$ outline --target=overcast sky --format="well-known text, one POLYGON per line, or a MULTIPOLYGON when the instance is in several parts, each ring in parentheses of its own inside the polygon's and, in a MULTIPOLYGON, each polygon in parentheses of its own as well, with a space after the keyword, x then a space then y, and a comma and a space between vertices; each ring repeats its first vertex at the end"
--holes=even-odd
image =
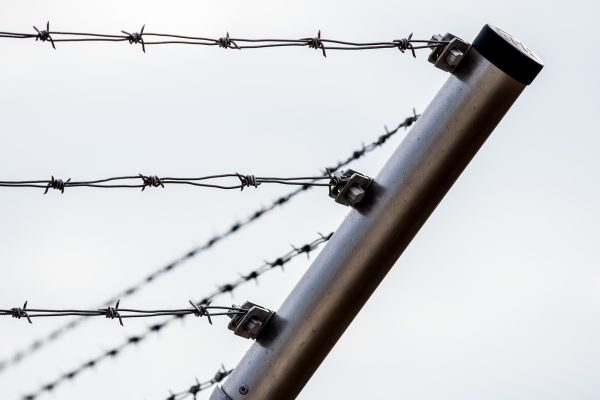
MULTIPOLYGON (((215 37, 224 36, 297 38, 314 36, 320 28, 324 37, 346 40, 371 41, 400 39, 412 32, 417 39, 448 31, 471 41, 485 23, 495 24, 520 38, 544 60, 546 68, 515 104, 303 391, 299 399, 600 399, 600 259, 598 255, 600 143, 597 125, 600 56, 594 45, 598 7, 594 1, 555 2, 506 0, 437 2, 359 1, 175 1, 4 1, 0 7, 0 31, 30 32, 50 20, 52 29, 111 33, 140 30, 215 37)), ((77 180, 134 174, 184 176, 229 172, 283 176, 314 174, 372 140, 410 114, 413 107, 421 112, 448 76, 426 62, 428 52, 419 52, 416 60, 396 50, 321 53, 308 48, 241 51, 185 46, 150 46, 145 53, 130 44, 58 44, 55 52, 47 42, 0 39, 0 180, 71 178, 77 180)), ((16 307, 28 300, 31 307, 92 308, 272 201, 290 188, 264 185, 258 189, 224 192, 182 186, 140 191, 69 188, 64 193, 27 189, 0 189, 0 308, 16 307)), ((205 319, 190 318, 169 328, 39 398, 48 399, 159 399, 212 376, 221 363, 233 368, 251 343, 228 332, 224 318, 210 326, 205 319)), ((130 308, 177 308, 271 259, 336 228, 349 210, 331 201, 324 188, 304 193, 121 303, 130 308)), ((0 400, 14 400, 144 330, 152 321, 128 319, 124 327, 102 318, 93 320, 0 375, 0 400)), ((284 272, 276 271, 214 302, 222 305, 250 300, 276 310, 310 263, 300 256, 284 272)), ((33 325, 6 317, 0 319, 0 360, 69 320, 35 320, 33 325)), ((402 138, 403 133, 351 167, 374 177, 402 138)))

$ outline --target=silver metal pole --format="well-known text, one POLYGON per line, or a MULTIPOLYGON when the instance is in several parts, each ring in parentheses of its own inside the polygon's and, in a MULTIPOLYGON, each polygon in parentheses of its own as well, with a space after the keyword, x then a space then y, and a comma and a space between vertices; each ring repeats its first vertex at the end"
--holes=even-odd
POLYGON ((211 400, 278 400, 295 399, 326 356, 484 142, 523 90, 535 77, 542 67, 541 61, 514 38, 504 32, 486 25, 447 81, 368 189, 365 197, 346 218, 327 245, 319 255, 224 384, 213 392, 211 400))

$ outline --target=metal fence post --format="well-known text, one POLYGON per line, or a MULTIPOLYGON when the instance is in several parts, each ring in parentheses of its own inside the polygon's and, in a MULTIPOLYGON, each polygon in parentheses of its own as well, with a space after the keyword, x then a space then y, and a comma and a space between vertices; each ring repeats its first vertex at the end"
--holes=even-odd
MULTIPOLYGON (((280 400, 293 399, 297 396, 354 318, 484 142, 526 86, 533 81, 543 65, 535 55, 516 39, 503 31, 486 25, 443 86, 371 185, 365 197, 346 218, 330 241, 284 302, 280 309, 243 358, 225 383, 213 392, 211 400, 280 400)), ((455 54, 448 60, 450 65, 457 59, 455 54)))

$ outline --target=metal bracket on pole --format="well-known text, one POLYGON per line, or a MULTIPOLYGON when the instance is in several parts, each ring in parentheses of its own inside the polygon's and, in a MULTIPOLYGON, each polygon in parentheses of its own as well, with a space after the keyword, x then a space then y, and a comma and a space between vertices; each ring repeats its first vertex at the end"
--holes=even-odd
POLYGON ((367 176, 350 169, 338 172, 332 174, 330 183, 329 196, 342 205, 354 207, 357 204, 362 200, 368 187, 372 183, 373 179, 367 176))
MULTIPOLYGON (((229 317, 232 318, 227 328, 233 331, 235 335, 250 339, 256 339, 262 330, 272 318, 275 312, 250 302, 245 302, 240 308, 248 311, 243 314, 237 313, 234 311, 230 311, 229 317)), ((235 304, 233 308, 239 308, 235 304)))
POLYGON ((458 65, 460 63, 471 46, 469 43, 449 33, 443 35, 437 34, 432 36, 430 45, 442 41, 448 41, 449 43, 445 46, 433 47, 432 52, 427 60, 435 65, 434 66, 444 71, 452 73, 458 65))

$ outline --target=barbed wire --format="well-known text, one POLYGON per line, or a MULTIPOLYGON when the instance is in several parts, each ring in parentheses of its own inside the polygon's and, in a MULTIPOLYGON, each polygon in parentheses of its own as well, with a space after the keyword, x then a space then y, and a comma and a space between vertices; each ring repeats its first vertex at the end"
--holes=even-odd
POLYGON ((331 187, 334 183, 319 183, 318 181, 331 179, 329 176, 297 177, 258 177, 254 175, 244 175, 237 173, 220 174, 190 178, 149 176, 141 174, 128 176, 121 176, 85 181, 77 181, 57 179, 52 176, 50 180, 6 181, 0 181, 0 187, 25 188, 40 188, 45 189, 44 194, 47 194, 50 189, 54 189, 63 193, 66 187, 85 187, 109 189, 114 188, 141 188, 142 192, 148 187, 161 187, 165 189, 165 185, 181 185, 228 190, 237 189, 242 190, 246 187, 256 187, 263 184, 276 184, 298 186, 316 186, 331 187), (234 184, 206 183, 221 180, 234 177, 240 183, 234 184))
MULTIPOLYGON (((246 219, 234 223, 222 233, 214 236, 201 245, 193 248, 174 261, 152 272, 138 282, 123 290, 102 303, 99 307, 106 307, 112 304, 118 299, 126 298, 138 292, 164 275, 182 266, 185 262, 202 253, 214 247, 214 245, 231 236, 253 222, 261 218, 277 208, 286 204, 300 194, 312 188, 311 186, 302 186, 276 199, 269 205, 258 209, 249 215, 246 219)), ((0 362, 0 372, 10 367, 18 364, 29 356, 58 339, 68 332, 77 328, 87 318, 83 317, 74 320, 52 331, 43 338, 35 340, 23 350, 19 350, 9 357, 0 362)), ((334 172, 348 165, 385 144, 390 138, 401 130, 409 128, 419 117, 413 109, 413 115, 406 118, 391 130, 384 126, 386 132, 370 143, 354 151, 346 158, 327 168, 330 172, 334 172)))
POLYGON ((146 53, 146 46, 175 44, 205 46, 215 46, 220 48, 237 50, 291 47, 304 47, 319 50, 325 58, 328 50, 348 50, 352 51, 361 50, 396 49, 403 53, 409 51, 416 59, 416 50, 425 49, 431 49, 446 45, 449 41, 413 39, 413 32, 405 38, 388 41, 364 42, 354 42, 322 38, 320 29, 316 36, 297 39, 265 39, 230 37, 229 32, 223 37, 213 38, 173 34, 145 32, 145 25, 137 32, 129 32, 122 30, 120 34, 105 34, 76 32, 52 31, 48 20, 45 29, 39 29, 33 25, 34 32, 27 33, 7 32, 0 32, 0 38, 19 39, 31 39, 42 42, 49 42, 52 48, 56 50, 56 43, 73 42, 124 42, 141 45, 142 51, 146 53))
POLYGON ((196 384, 189 387, 187 390, 176 393, 170 392, 170 396, 165 400, 183 400, 191 396, 196 400, 199 392, 206 390, 218 383, 219 383, 232 373, 234 369, 228 370, 222 365, 215 375, 209 380, 203 382, 199 382, 196 378, 196 384))
POLYGON ((10 309, 0 309, 0 316, 10 316, 17 319, 25 318, 32 325, 32 318, 49 317, 82 316, 86 317, 103 316, 108 319, 117 319, 122 327, 123 325, 123 319, 132 318, 143 318, 163 316, 179 316, 194 315, 198 317, 206 316, 212 326, 212 317, 219 316, 229 316, 246 314, 247 310, 236 307, 210 306, 210 303, 197 305, 190 300, 189 303, 193 308, 182 309, 145 310, 120 308, 120 300, 118 300, 115 306, 101 309, 91 310, 69 309, 43 309, 27 308, 28 303, 26 300, 23 307, 14 307, 10 309), (221 311, 211 313, 210 310, 216 310, 221 311))
MULTIPOLYGON (((293 259, 305 253, 309 257, 311 252, 315 250, 322 244, 326 242, 332 237, 333 233, 326 235, 319 234, 319 238, 303 245, 298 247, 293 246, 291 250, 271 262, 266 261, 260 266, 234 280, 220 286, 214 291, 200 300, 194 303, 198 308, 205 307, 218 297, 232 292, 237 288, 251 281, 256 281, 262 275, 274 269, 280 268, 283 270, 284 266, 293 259)), ((151 335, 160 331, 165 327, 174 321, 184 318, 193 314, 189 313, 180 313, 173 316, 159 323, 152 325, 142 334, 129 337, 125 342, 80 365, 69 372, 58 377, 49 383, 43 385, 36 391, 23 397, 23 400, 35 400, 42 394, 53 390, 62 383, 76 378, 81 372, 94 367, 100 362, 110 358, 116 358, 127 347, 141 343, 151 335)))

